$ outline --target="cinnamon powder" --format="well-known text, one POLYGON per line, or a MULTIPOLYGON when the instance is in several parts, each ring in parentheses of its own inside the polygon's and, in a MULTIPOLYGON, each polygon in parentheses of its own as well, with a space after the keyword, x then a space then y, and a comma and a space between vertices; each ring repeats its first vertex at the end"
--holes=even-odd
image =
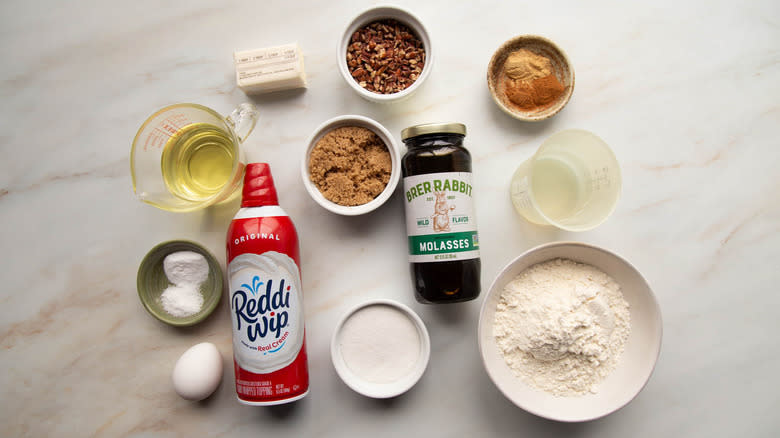
POLYGON ((513 80, 507 81, 506 92, 507 98, 519 108, 528 111, 533 111, 543 109, 553 104, 563 93, 565 88, 555 75, 551 74, 531 81, 513 80))
POLYGON ((345 206, 356 206, 370 202, 383 191, 389 181, 392 168, 392 162, 387 146, 374 132, 366 128, 355 126, 347 126, 337 128, 325 134, 316 144, 312 150, 309 163, 310 179, 327 200, 345 206))

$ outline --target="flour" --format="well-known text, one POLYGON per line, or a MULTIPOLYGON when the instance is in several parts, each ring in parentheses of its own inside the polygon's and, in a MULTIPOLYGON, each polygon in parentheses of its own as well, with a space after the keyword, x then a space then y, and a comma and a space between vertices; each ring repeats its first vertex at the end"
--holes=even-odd
POLYGON ((533 386, 557 396, 574 396, 596 392, 596 385, 614 370, 630 332, 630 316, 628 304, 623 297, 618 284, 609 276, 595 267, 563 259, 557 259, 532 266, 508 283, 500 298, 495 317, 493 333, 506 362, 516 375, 533 386))
POLYGON ((201 310, 204 302, 204 298, 199 289, 201 284, 208 278, 209 270, 208 262, 202 254, 192 251, 179 251, 167 255, 163 262, 164 271, 169 281, 174 284, 164 290, 160 298, 164 310, 171 315, 177 317, 185 317, 193 315, 201 310))
POLYGON ((416 327, 410 318, 400 310, 388 305, 372 305, 359 310, 347 319, 341 329, 339 340, 339 348, 345 364, 356 376, 368 382, 377 383, 388 383, 395 382, 409 375, 413 370, 421 355, 421 340, 416 327))

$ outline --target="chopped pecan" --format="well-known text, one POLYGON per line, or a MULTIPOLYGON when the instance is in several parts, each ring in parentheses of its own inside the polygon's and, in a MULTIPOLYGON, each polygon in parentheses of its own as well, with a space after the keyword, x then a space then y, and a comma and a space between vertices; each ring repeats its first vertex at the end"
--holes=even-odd
POLYGON ((419 78, 425 63, 425 49, 421 41, 408 26, 395 20, 387 19, 370 23, 354 32, 347 49, 346 58, 351 75, 358 82, 360 86, 370 91, 382 94, 390 94, 398 92, 408 87, 419 78))

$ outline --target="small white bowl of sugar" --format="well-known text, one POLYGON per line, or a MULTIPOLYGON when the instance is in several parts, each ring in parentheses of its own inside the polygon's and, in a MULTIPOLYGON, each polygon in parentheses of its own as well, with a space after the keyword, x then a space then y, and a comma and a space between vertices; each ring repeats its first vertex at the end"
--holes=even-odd
POLYGON ((406 392, 418 382, 427 367, 430 355, 430 339, 424 323, 409 307, 391 300, 372 300, 356 306, 346 314, 338 324, 332 337, 331 346, 332 361, 338 375, 353 390, 367 397, 384 399, 398 396, 406 392))

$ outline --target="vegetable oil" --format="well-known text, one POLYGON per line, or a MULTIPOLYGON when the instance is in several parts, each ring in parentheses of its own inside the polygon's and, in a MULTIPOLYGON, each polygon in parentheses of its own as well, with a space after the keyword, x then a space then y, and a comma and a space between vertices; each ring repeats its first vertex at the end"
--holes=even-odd
MULTIPOLYGON (((168 189, 174 196, 190 201, 198 202, 211 198, 219 193, 230 181, 237 152, 235 141, 230 134, 216 126, 205 123, 195 123, 186 126, 169 139, 165 145, 161 160, 163 178, 168 189)), ((242 174, 238 173, 237 178, 241 178, 242 174)))

